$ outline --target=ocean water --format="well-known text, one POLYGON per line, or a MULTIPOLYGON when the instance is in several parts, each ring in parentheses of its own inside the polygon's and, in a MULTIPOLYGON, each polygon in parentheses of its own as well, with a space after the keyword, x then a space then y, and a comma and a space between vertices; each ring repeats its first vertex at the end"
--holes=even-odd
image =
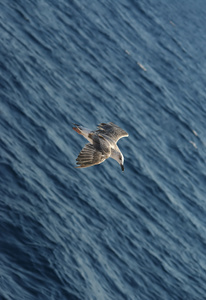
POLYGON ((66 299, 79 300, 161 300, 201 300, 206 299, 206 142, 205 122, 206 118, 206 36, 205 1, 122 0, 118 1, 36 0, 0 0, 0 208, 0 300, 62 300, 66 299), (75 169, 75 160, 86 141, 72 130, 72 121, 95 130, 98 123, 113 121, 129 133, 129 137, 120 140, 118 144, 125 157, 125 173, 121 172, 120 166, 110 158, 100 165, 84 169, 75 169))

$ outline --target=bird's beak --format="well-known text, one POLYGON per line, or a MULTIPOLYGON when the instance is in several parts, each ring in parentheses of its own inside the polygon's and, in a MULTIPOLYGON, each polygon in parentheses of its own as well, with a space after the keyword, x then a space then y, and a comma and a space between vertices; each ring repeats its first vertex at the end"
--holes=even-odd
POLYGON ((123 172, 124 170, 124 165, 122 163, 121 168, 123 172))

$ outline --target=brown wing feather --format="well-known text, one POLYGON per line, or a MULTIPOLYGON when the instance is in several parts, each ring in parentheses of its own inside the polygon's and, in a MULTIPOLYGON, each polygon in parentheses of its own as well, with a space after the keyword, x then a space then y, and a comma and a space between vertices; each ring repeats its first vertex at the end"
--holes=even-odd
POLYGON ((107 157, 101 151, 97 151, 92 144, 86 144, 79 154, 76 160, 78 165, 77 168, 84 168, 92 166, 98 164, 102 163, 107 157))
POLYGON ((98 125, 98 129, 97 133, 98 131, 101 135, 101 133, 109 137, 115 142, 117 142, 120 138, 129 136, 127 132, 115 124, 111 122, 108 123, 102 123, 98 125))

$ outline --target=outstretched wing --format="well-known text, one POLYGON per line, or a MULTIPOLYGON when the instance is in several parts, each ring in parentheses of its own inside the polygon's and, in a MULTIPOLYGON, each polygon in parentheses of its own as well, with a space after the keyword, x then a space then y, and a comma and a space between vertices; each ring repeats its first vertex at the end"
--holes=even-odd
POLYGON ((84 148, 81 151, 76 160, 78 165, 77 168, 84 168, 99 164, 103 162, 108 156, 109 155, 105 155, 103 152, 96 149, 95 149, 93 144, 86 144, 84 148))
POLYGON ((111 122, 107 123, 102 123, 98 125, 98 130, 96 131, 110 137, 116 144, 117 142, 120 138, 127 137, 130 135, 124 130, 115 124, 111 122))

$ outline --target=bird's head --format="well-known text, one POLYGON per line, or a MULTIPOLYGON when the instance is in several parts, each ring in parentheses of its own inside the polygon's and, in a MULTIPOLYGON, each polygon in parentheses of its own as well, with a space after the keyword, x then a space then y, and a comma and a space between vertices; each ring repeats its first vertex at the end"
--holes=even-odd
POLYGON ((112 156, 113 160, 114 158, 120 165, 123 172, 124 170, 124 157, 122 153, 117 151, 115 151, 112 156))

